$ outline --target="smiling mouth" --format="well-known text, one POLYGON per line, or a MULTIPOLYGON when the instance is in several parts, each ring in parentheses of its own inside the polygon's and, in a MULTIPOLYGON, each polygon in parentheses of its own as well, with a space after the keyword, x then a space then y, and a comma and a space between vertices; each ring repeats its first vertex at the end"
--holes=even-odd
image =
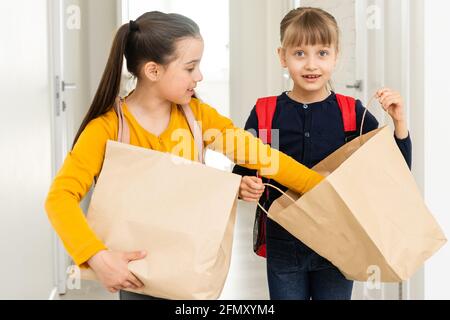
POLYGON ((305 75, 301 77, 304 77, 302 78, 309 79, 317 79, 321 77, 321 75, 305 75))

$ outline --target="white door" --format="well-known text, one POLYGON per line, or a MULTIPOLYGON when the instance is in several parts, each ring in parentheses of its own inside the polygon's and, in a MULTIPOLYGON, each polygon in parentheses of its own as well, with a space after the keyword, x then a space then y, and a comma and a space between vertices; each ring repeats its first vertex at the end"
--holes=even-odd
MULTIPOLYGON (((53 5, 51 9, 52 27, 53 74, 54 88, 53 94, 54 102, 53 119, 54 175, 56 175, 71 147, 71 141, 73 137, 72 123, 73 119, 70 115, 70 111, 73 106, 70 102, 70 91, 75 91, 78 85, 74 82, 73 75, 70 69, 73 63, 70 54, 66 47, 71 32, 79 32, 81 25, 81 9, 79 5, 65 0, 56 0, 49 2, 53 5)), ((55 252, 56 278, 58 293, 62 294, 66 293, 66 281, 67 275, 66 271, 70 263, 70 260, 59 238, 55 237, 55 252)), ((74 48, 77 54, 78 50, 74 48)))
MULTIPOLYGON (((114 33, 117 26, 117 6, 115 1, 105 0, 51 0, 51 6, 53 69, 53 79, 54 85, 53 92, 54 106, 53 115, 54 175, 59 170, 67 154, 71 150, 73 140, 93 98, 105 65, 114 33)), ((60 294, 66 293, 67 271, 71 262, 58 237, 55 241, 55 256, 57 287, 60 294)), ((80 205, 85 212, 90 199, 89 193, 80 205)))
POLYGON ((0 69, 2 73, 0 84, 2 101, 0 108, 3 119, 0 129, 0 253, 1 257, 0 271, 2 275, 0 295, 0 299, 47 299, 51 294, 53 286, 52 239, 51 229, 44 208, 44 202, 51 178, 51 91, 49 67, 49 54, 48 45, 49 37, 47 0, 18 0, 16 1, 0 1, 0 38, 2 42, 0 53, 0 69))

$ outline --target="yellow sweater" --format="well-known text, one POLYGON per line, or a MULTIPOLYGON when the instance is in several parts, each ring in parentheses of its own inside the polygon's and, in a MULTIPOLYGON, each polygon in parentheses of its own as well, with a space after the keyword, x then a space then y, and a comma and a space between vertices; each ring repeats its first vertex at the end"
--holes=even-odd
MULTIPOLYGON (((118 130, 118 117, 113 109, 105 114, 91 121, 82 133, 73 149, 67 156, 50 189, 45 205, 49 219, 61 239, 67 251, 77 265, 81 265, 100 250, 107 249, 89 226, 79 204, 82 199, 89 190, 94 180, 99 174, 102 166, 107 140, 117 140, 118 130)), ((225 154, 234 162, 238 163, 247 168, 260 170, 263 175, 274 180, 299 193, 304 193, 311 189, 323 179, 320 175, 304 166, 282 153, 265 145, 258 139, 244 130, 235 127, 230 119, 222 116, 213 108, 196 99, 192 99, 190 105, 197 121, 201 123, 202 131, 208 135, 212 128, 217 133, 205 138, 205 145, 209 148, 225 154), (261 160, 257 155, 262 149, 267 154, 279 161, 279 169, 272 174, 264 174, 264 167, 267 167, 267 159, 261 160), (238 143, 243 137, 246 143, 238 143)), ((173 104, 169 124, 166 130, 158 137, 150 133, 141 126, 124 103, 123 111, 130 128, 130 144, 163 152, 172 152, 180 142, 174 140, 172 133, 179 127, 189 131, 189 126, 181 110, 173 104)), ((195 152, 188 152, 185 157, 193 160, 195 152)))

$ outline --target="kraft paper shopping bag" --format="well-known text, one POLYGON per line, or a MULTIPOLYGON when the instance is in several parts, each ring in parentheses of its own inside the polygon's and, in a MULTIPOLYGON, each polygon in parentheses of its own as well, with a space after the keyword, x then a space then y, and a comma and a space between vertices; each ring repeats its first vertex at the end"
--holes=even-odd
POLYGON ((358 137, 340 148, 313 168, 327 178, 313 189, 301 197, 290 191, 275 201, 268 212, 269 217, 319 254, 333 263, 349 279, 363 281, 378 279, 383 282, 397 282, 408 279, 447 241, 443 232, 425 204, 412 175, 402 156, 388 127, 384 127, 358 137))

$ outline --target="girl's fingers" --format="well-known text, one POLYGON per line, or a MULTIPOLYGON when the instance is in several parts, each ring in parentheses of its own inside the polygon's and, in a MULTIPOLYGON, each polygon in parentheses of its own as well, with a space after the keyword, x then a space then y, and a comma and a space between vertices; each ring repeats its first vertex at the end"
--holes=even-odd
POLYGON ((111 293, 116 293, 120 290, 118 289, 120 288, 114 287, 110 288, 107 290, 111 293))
POLYGON ((256 183, 261 184, 262 184, 262 179, 256 176, 247 176, 248 179, 256 183))
POLYGON ((264 185, 260 185, 250 182, 246 181, 248 182, 243 181, 243 183, 241 183, 241 189, 244 190, 257 194, 261 194, 264 190, 265 189, 264 185))
POLYGON ((125 281, 122 285, 124 289, 125 288, 137 289, 137 286, 133 284, 133 283, 129 281, 125 281))
POLYGON ((241 194, 243 197, 252 198, 259 198, 260 196, 261 195, 255 194, 246 190, 243 190, 241 193, 241 194))
POLYGON ((395 99, 400 100, 401 98, 401 97, 400 93, 390 91, 392 92, 387 92, 382 94, 379 98, 379 102, 382 104, 384 103, 389 99, 395 99))
POLYGON ((135 251, 133 252, 126 252, 124 253, 124 257, 127 261, 128 262, 136 260, 142 259, 146 256, 146 252, 144 251, 135 251))
POLYGON ((401 100, 401 97, 397 96, 398 95, 395 95, 387 97, 380 102, 384 109, 385 110, 389 109, 390 106, 394 104, 400 104, 401 100))
POLYGON ((384 102, 384 106, 383 106, 385 110, 389 109, 389 107, 395 104, 399 104, 399 99, 395 97, 391 97, 393 98, 388 99, 384 102))
POLYGON ((382 94, 379 99, 380 103, 382 103, 387 99, 388 99, 396 94, 392 92, 386 92, 382 94))
POLYGON ((242 191, 244 191, 255 196, 259 196, 263 194, 264 190, 265 189, 260 190, 256 190, 252 188, 246 187, 247 188, 242 188, 242 191))
POLYGON ((387 88, 382 88, 378 90, 376 94, 379 98, 380 97, 385 93, 389 91, 389 89, 387 88))
POLYGON ((251 193, 246 191, 242 191, 241 194, 241 198, 245 200, 246 199, 259 200, 260 196, 261 195, 255 195, 251 193))
POLYGON ((386 109, 388 109, 391 105, 396 103, 397 101, 397 99, 395 98, 389 98, 391 99, 387 99, 385 102, 386 109))
POLYGON ((388 95, 386 94, 382 94, 380 95, 378 101, 379 99, 380 104, 383 104, 384 101, 388 95))
POLYGON ((256 189, 254 190, 264 189, 264 186, 261 178, 256 177, 252 176, 248 176, 246 180, 244 182, 251 188, 256 189))
POLYGON ((258 198, 244 198, 243 200, 247 202, 257 203, 259 200, 258 198))
POLYGON ((380 104, 385 111, 387 109, 386 106, 385 100, 381 101, 380 100, 380 104))
POLYGON ((394 97, 401 98, 401 97, 400 93, 394 91, 388 90, 384 90, 386 91, 382 91, 380 95, 379 94, 378 99, 380 103, 381 104, 382 104, 388 99, 392 97, 394 97))
POLYGON ((259 199, 263 193, 265 188, 260 178, 252 176, 246 176, 242 179, 241 183, 239 196, 242 200, 251 202, 255 202, 259 200, 259 199))
POLYGON ((265 186, 262 183, 260 184, 253 182, 250 185, 250 187, 254 190, 264 190, 265 186))

